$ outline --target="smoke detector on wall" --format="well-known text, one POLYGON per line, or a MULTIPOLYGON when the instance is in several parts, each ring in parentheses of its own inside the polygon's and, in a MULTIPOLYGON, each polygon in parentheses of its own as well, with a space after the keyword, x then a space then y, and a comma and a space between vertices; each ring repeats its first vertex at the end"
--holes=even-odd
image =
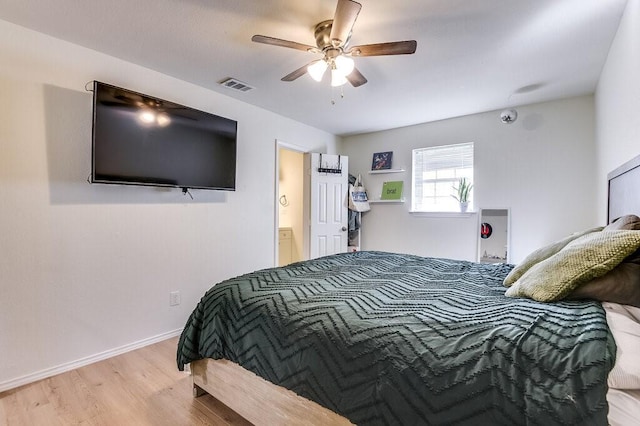
POLYGON ((516 110, 512 109, 508 109, 501 112, 500 117, 501 122, 506 124, 510 124, 516 121, 518 115, 516 110))

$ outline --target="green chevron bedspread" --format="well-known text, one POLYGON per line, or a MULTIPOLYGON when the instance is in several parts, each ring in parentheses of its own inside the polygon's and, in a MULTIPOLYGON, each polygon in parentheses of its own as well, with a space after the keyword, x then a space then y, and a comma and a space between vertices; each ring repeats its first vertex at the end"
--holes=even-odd
POLYGON ((527 299, 505 298, 502 281, 513 266, 504 264, 493 265, 379 252, 359 252, 337 255, 250 273, 215 285, 204 296, 191 315, 178 343, 177 364, 181 371, 186 363, 203 358, 226 358, 276 384, 284 386, 344 416, 356 424, 425 425, 607 425, 607 376, 615 361, 615 345, 602 308, 598 302, 577 301, 543 304, 527 299))

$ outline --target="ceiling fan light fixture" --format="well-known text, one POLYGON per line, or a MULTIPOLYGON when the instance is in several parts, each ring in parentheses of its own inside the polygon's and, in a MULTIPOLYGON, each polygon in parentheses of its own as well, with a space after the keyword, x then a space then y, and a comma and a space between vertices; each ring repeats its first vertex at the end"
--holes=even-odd
POLYGON ((335 67, 332 67, 331 72, 331 86, 336 87, 341 86, 347 83, 347 80, 345 75, 339 70, 335 67))
POLYGON ((307 72, 315 81, 320 82, 328 66, 327 62, 324 60, 320 60, 313 63, 307 67, 307 72))
POLYGON ((335 65, 338 71, 345 77, 350 74, 353 70, 355 66, 353 59, 342 55, 335 57, 335 65))

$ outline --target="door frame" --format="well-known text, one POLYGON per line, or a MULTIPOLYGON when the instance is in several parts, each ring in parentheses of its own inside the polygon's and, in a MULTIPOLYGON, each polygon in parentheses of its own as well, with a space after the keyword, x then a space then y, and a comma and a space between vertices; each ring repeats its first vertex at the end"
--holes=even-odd
MULTIPOLYGON (((279 191, 279 177, 280 159, 279 152, 281 148, 305 154, 311 153, 311 149, 303 146, 292 144, 276 139, 275 142, 275 165, 274 184, 275 188, 274 193, 275 194, 274 201, 274 266, 279 266, 279 200, 280 196, 279 191)), ((304 187, 303 190, 306 196, 308 192, 308 188, 304 187)), ((303 241, 303 247, 306 247, 307 241, 303 241)), ((304 252, 304 256, 306 257, 309 255, 304 252)), ((302 237, 306 238, 308 237, 304 236, 302 237)))

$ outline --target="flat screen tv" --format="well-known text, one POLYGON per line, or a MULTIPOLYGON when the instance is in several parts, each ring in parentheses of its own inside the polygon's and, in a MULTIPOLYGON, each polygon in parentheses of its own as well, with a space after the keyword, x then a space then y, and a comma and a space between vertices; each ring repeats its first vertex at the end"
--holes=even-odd
POLYGON ((100 183, 176 187, 184 190, 193 188, 200 189, 235 190, 236 162, 237 122, 232 120, 143 94, 95 81, 93 95, 92 163, 91 183, 100 183))

